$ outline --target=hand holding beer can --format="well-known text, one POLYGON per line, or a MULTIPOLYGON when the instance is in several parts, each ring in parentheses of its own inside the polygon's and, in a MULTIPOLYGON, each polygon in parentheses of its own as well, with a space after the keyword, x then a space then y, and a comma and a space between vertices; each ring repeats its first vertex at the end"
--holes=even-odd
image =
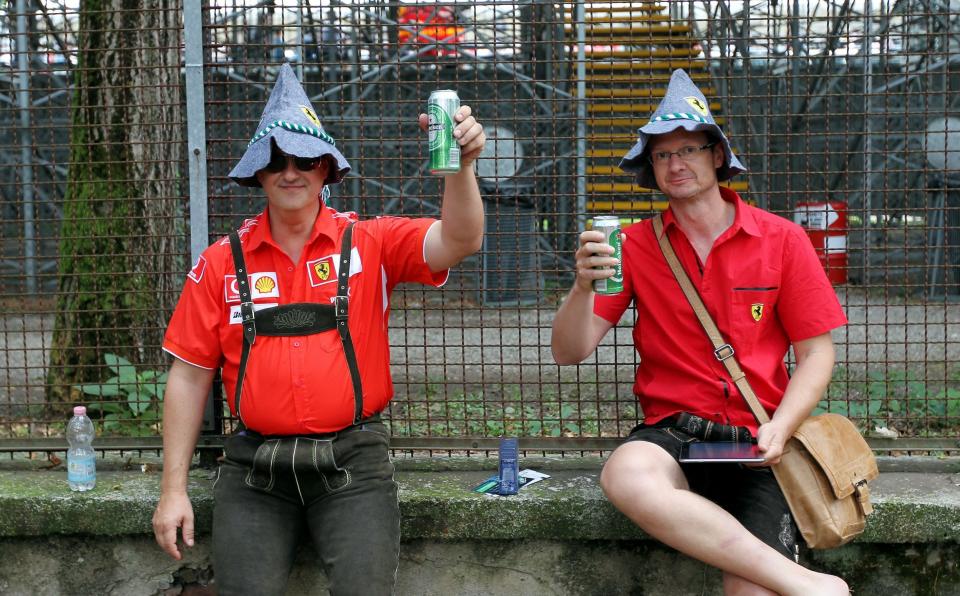
POLYGON ((618 294, 623 291, 622 248, 620 221, 618 216, 597 216, 593 218, 592 229, 602 232, 605 238, 605 242, 614 248, 614 252, 611 256, 618 260, 613 276, 603 279, 594 280, 594 289, 597 294, 610 295, 618 294))
POLYGON ((456 125, 455 115, 460 106, 460 100, 455 90, 438 90, 431 93, 428 99, 427 113, 429 120, 428 130, 429 136, 430 174, 443 176, 460 172, 460 148, 453 134, 456 125))

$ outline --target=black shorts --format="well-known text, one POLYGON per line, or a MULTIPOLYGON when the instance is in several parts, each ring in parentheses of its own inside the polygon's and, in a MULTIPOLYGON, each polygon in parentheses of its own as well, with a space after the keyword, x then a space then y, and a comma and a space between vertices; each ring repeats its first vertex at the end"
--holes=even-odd
MULTIPOLYGON (((782 492, 771 470, 765 467, 752 467, 735 463, 679 463, 691 490, 717 504, 732 515, 757 538, 792 560, 798 559, 797 529, 782 492)), ((654 425, 639 425, 633 429, 625 441, 645 441, 661 447, 675 460, 679 460, 681 445, 698 440, 680 429, 670 427, 668 420, 654 425)))

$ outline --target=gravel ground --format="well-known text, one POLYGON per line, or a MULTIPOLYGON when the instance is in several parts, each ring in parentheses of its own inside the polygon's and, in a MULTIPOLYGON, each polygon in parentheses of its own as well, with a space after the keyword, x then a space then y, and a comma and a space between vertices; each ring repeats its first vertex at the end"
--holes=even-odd
MULTIPOLYGON (((574 383, 589 386, 601 394, 614 392, 619 396, 629 397, 635 359, 630 336, 630 321, 624 320, 603 342, 595 355, 579 366, 559 367, 553 364, 549 346, 552 308, 500 309, 466 307, 462 309, 399 311, 392 316, 393 372, 398 394, 424 392, 428 383, 494 387, 502 383, 549 392, 564 389, 574 383)), ((851 324, 835 333, 839 363, 847 368, 848 379, 862 378, 865 370, 914 370, 920 379, 943 380, 960 363, 960 303, 945 302, 931 303, 909 302, 896 298, 869 295, 861 288, 839 288, 838 292, 851 324)), ((8 314, 0 319, 0 415, 9 414, 10 407, 42 402, 45 359, 50 345, 53 318, 52 314, 8 314)))

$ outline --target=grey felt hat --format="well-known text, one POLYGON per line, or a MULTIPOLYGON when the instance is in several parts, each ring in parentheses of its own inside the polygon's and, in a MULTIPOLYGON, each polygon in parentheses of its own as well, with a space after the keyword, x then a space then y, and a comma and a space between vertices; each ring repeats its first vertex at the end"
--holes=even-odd
POLYGON ((285 62, 281 67, 277 80, 265 107, 256 133, 249 142, 245 152, 228 176, 241 185, 252 187, 261 186, 255 175, 270 162, 272 144, 288 155, 307 158, 329 155, 334 165, 331 169, 325 184, 339 183, 351 168, 349 164, 336 147, 334 138, 325 132, 305 92, 289 64, 285 62))
POLYGON ((636 174, 638 183, 645 188, 658 188, 653 171, 653 167, 648 158, 646 151, 652 136, 671 132, 680 128, 690 131, 704 131, 713 139, 721 142, 726 156, 725 163, 717 169, 717 181, 724 181, 739 173, 747 170, 732 152, 729 142, 715 121, 709 109, 709 103, 684 70, 678 69, 673 72, 667 89, 663 99, 651 117, 649 122, 638 130, 639 137, 636 143, 621 160, 619 166, 623 171, 636 174))

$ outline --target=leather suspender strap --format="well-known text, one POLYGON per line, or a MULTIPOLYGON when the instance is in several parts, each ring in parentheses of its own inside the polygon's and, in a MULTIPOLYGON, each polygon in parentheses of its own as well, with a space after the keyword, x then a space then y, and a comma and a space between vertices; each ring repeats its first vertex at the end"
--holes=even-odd
POLYGON ((769 421, 769 417, 757 398, 736 359, 733 347, 726 342, 706 308, 699 294, 680 263, 663 228, 662 215, 658 213, 653 220, 653 228, 662 252, 685 296, 714 347, 714 356, 723 363, 757 421, 762 425, 769 421))
POLYGON ((256 332, 255 313, 240 240, 237 232, 233 230, 229 235, 230 245, 236 273, 241 304, 240 309, 243 328, 243 338, 241 356, 239 363, 234 400, 234 408, 240 421, 239 425, 241 429, 245 428, 240 409, 240 403, 243 381, 250 350, 256 338, 256 332))
POLYGON ((336 323, 351 376, 355 399, 354 425, 360 422, 362 416, 363 402, 361 379, 354 348, 349 331, 348 322, 348 305, 349 273, 352 248, 352 232, 353 224, 351 223, 344 232, 341 244, 340 266, 338 276, 338 288, 334 303, 336 323))
MULTIPOLYGON (((348 303, 349 275, 352 247, 352 222, 346 229, 342 238, 337 292, 333 306, 335 323, 339 334, 350 373, 355 398, 354 425, 361 420, 363 407, 361 379, 355 352, 348 326, 348 303)), ((253 302, 239 236, 236 231, 232 231, 229 235, 240 297, 243 329, 243 341, 234 398, 234 408, 240 420, 240 428, 244 428, 240 406, 243 381, 251 347, 255 341, 257 332, 253 302)), ((263 335, 274 335, 268 332, 263 335)))

